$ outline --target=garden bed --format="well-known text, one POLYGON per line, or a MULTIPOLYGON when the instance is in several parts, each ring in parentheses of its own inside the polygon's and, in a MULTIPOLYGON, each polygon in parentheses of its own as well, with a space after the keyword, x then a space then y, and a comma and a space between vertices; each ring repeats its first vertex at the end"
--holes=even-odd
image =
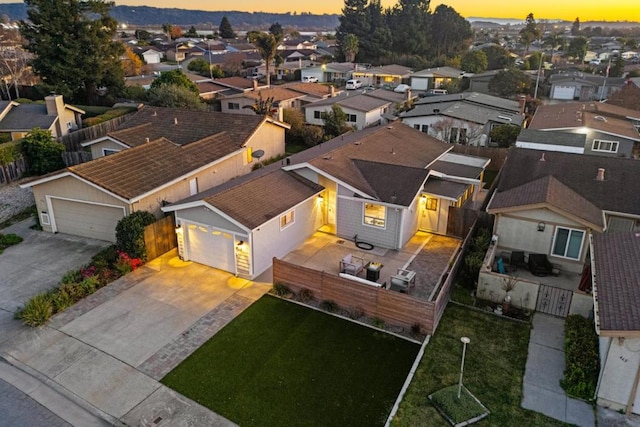
POLYGON ((453 385, 437 391, 430 395, 429 398, 449 423, 457 427, 460 427, 475 423, 488 416, 489 412, 485 406, 464 386, 460 389, 460 398, 458 398, 458 385, 453 385))

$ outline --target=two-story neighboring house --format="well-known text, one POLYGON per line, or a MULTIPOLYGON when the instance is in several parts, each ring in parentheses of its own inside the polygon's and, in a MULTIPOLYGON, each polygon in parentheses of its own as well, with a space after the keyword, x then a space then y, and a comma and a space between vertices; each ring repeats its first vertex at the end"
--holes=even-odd
MULTIPOLYGON (((571 102, 567 103, 548 105, 542 105, 538 107, 528 127, 529 129, 545 131, 553 131, 586 135, 583 153, 604 156, 629 157, 637 157, 634 151, 635 147, 640 141, 640 112, 609 104, 592 102, 588 103, 571 102)), ((549 146, 546 150, 553 150, 549 146)))
POLYGON ((34 128, 38 128, 51 131, 52 137, 57 138, 63 136, 81 127, 82 123, 81 117, 84 111, 78 108, 64 103, 62 95, 50 95, 45 98, 45 104, 23 104, 13 101, 0 101, 0 133, 11 133, 11 140, 16 140, 23 137, 34 128))
POLYGON ((521 106, 518 102, 480 93, 471 92, 467 93, 436 96, 423 98, 416 102, 412 110, 402 113, 400 117, 404 123, 446 142, 485 146, 489 141, 489 135, 494 126, 505 125, 522 126, 523 118, 521 111, 521 106))

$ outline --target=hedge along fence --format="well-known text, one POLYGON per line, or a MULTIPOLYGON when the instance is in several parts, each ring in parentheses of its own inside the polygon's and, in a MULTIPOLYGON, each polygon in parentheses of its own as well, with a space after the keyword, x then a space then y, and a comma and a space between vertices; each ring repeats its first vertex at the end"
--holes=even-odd
POLYGON ((560 384, 567 394, 587 400, 593 400, 596 389, 599 371, 599 341, 592 321, 580 315, 575 314, 567 317, 565 324, 565 347, 566 367, 560 384))
POLYGON ((0 144, 0 184, 5 184, 18 179, 26 172, 26 163, 22 151, 21 139, 17 141, 12 141, 0 144))

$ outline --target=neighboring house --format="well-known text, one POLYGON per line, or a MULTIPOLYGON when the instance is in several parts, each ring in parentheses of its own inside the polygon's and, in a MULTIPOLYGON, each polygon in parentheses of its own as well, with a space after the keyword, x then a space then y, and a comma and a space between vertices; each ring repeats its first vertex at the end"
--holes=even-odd
POLYGON ((571 102, 566 103, 542 105, 538 107, 528 127, 530 129, 546 131, 557 131, 582 134, 586 135, 584 154, 591 154, 603 156, 630 157, 636 157, 635 147, 640 141, 640 112, 604 103, 585 103, 571 102))
POLYGON ((163 56, 162 53, 154 49, 148 48, 150 49, 147 49, 142 52, 142 56, 146 64, 157 64, 161 62, 163 56))
POLYGON ((517 278, 511 303, 529 310, 547 310, 562 306, 563 312, 556 315, 577 313, 587 316, 593 306, 592 296, 588 293, 590 286, 590 272, 586 266, 590 264, 588 236, 592 234, 636 229, 640 216, 636 184, 640 179, 640 169, 636 160, 516 148, 512 148, 502 169, 499 184, 487 207, 487 212, 495 216, 493 231, 494 243, 488 252, 479 277, 478 294, 481 298, 501 301, 505 294, 501 287, 509 277, 495 271, 494 260, 502 254, 521 253, 520 262, 529 261, 529 271, 520 268, 512 275, 517 278), (542 280, 534 275, 546 276, 542 280))
POLYGON ((281 120, 283 111, 286 108, 301 109, 301 100, 305 94, 282 87, 272 87, 272 88, 248 91, 233 95, 227 96, 221 101, 222 113, 228 113, 250 115, 256 114, 251 107, 258 104, 262 99, 262 102, 271 101, 271 109, 270 113, 281 120))
POLYGON ((393 102, 379 97, 372 96, 364 93, 353 95, 349 93, 343 93, 342 95, 309 104, 304 107, 305 117, 306 123, 320 126, 324 125, 323 117, 325 113, 331 111, 333 105, 339 105, 347 116, 347 122, 350 126, 354 126, 359 129, 380 124, 384 121, 385 114, 393 109, 393 102))
POLYGON ((166 48, 165 55, 168 61, 181 62, 185 60, 190 48, 186 45, 180 45, 176 44, 176 45, 166 48))
POLYGON ((606 99, 613 93, 621 89, 626 84, 626 79, 579 73, 571 74, 554 74, 549 77, 550 91, 549 97, 551 100, 580 101, 601 100, 606 99))
POLYGON ((364 69, 357 69, 353 71, 352 78, 361 80, 366 85, 381 86, 385 85, 392 86, 396 86, 400 84, 409 84, 412 73, 410 68, 394 64, 379 67, 364 69))
POLYGON ((233 90, 237 93, 250 91, 260 89, 265 89, 268 87, 265 85, 260 85, 257 79, 249 79, 242 77, 235 76, 233 77, 227 77, 213 80, 213 83, 226 87, 233 90))
POLYGON ((175 213, 182 257, 252 279, 271 267, 273 257, 281 257, 298 246, 319 229, 351 241, 356 234, 363 240, 381 248, 400 249, 419 229, 445 233, 450 206, 459 206, 476 197, 486 159, 448 154, 451 147, 399 123, 389 126, 381 126, 347 134, 311 148, 253 173, 163 208, 164 212, 175 213))
POLYGON ((279 54, 285 63, 290 62, 297 62, 302 60, 315 61, 320 57, 316 49, 287 49, 285 50, 279 50, 279 54))
POLYGON ((581 154, 585 154, 586 134, 580 133, 575 133, 556 131, 547 131, 531 129, 522 129, 516 140, 515 146, 521 148, 525 148, 546 151, 554 151, 581 154))
POLYGON ((491 70, 483 73, 479 73, 469 76, 468 75, 469 83, 469 91, 474 92, 486 94, 493 94, 489 89, 489 84, 492 79, 499 73, 505 70, 491 70))
POLYGON ((411 83, 410 83, 412 90, 418 90, 425 91, 428 89, 439 88, 444 84, 449 84, 454 81, 461 79, 464 73, 462 70, 451 67, 439 67, 435 68, 426 69, 415 72, 411 75, 411 83))
POLYGON ((0 133, 11 133, 11 140, 21 139, 34 128, 38 128, 51 131, 52 137, 57 138, 62 137, 72 131, 80 128, 82 124, 81 116, 85 113, 83 110, 64 103, 62 95, 50 95, 45 98, 45 104, 23 104, 13 101, 0 101, 0 133))
POLYGON ((336 89, 334 85, 324 85, 316 83, 311 83, 295 82, 284 85, 286 89, 298 92, 304 95, 300 100, 302 107, 310 103, 336 96, 342 93, 344 91, 336 89))
POLYGON ((629 414, 640 414, 640 288, 637 281, 640 276, 640 227, 636 221, 632 231, 594 235, 591 242, 592 272, 595 322, 596 330, 599 336, 600 374, 596 392, 598 405, 629 414))
POLYGON ((310 77, 316 77, 320 83, 331 82, 338 82, 345 81, 351 78, 351 74, 356 68, 356 64, 348 62, 346 63, 329 63, 318 66, 301 69, 301 78, 310 77))
POLYGON ((489 135, 494 126, 507 124, 521 127, 523 122, 520 103, 493 96, 472 92, 467 93, 436 96, 423 98, 416 102, 412 110, 399 114, 403 123, 446 142, 485 146, 490 140, 489 135))
POLYGON ((120 219, 134 211, 143 210, 159 215, 161 207, 250 172, 256 161, 252 155, 254 150, 262 150, 266 159, 284 154, 284 132, 289 126, 263 116, 251 116, 151 107, 145 107, 126 121, 117 131, 89 143, 93 153, 112 154, 34 179, 22 187, 32 187, 43 230, 50 232, 59 232, 115 242, 115 226, 120 219))

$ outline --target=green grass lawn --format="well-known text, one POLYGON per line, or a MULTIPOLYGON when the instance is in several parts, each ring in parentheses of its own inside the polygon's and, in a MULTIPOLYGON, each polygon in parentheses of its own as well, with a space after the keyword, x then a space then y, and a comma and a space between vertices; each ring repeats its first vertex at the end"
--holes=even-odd
POLYGON ((512 321, 455 305, 449 305, 435 333, 427 347, 419 367, 392 423, 393 426, 442 426, 447 425, 444 419, 429 402, 428 395, 444 387, 456 384, 458 380, 462 351, 461 336, 468 336, 471 341, 467 348, 464 377, 464 385, 490 410, 490 416, 473 425, 484 426, 560 426, 566 425, 538 413, 521 408, 522 388, 530 330, 529 325, 512 321))
POLYGON ((266 295, 251 306, 176 368, 161 380, 164 384, 218 413, 243 426, 285 426, 306 425, 329 426, 383 426, 419 349, 416 344, 266 295))

